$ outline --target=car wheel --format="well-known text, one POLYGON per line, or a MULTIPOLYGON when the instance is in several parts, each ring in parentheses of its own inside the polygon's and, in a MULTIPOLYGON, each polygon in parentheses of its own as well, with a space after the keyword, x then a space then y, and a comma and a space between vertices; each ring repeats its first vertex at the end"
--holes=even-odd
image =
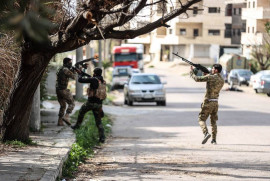
POLYGON ((161 104, 162 106, 166 106, 166 101, 162 101, 161 104))
POLYGON ((241 86, 242 85, 241 82, 238 82, 238 86, 241 86))
POLYGON ((110 89, 110 91, 113 91, 115 89, 113 85, 112 85, 110 89))
POLYGON ((230 89, 234 88, 233 87, 233 81, 231 79, 229 86, 230 84, 230 89))
POLYGON ((270 93, 267 93, 267 96, 270 97, 270 93))
POLYGON ((128 103, 126 97, 124 97, 124 104, 126 105, 128 103))
POLYGON ((133 101, 131 101, 128 97, 127 95, 127 103, 129 106, 133 106, 133 101))
POLYGON ((258 94, 258 90, 256 89, 254 89, 256 94, 257 92, 258 94))
POLYGON ((246 85, 248 88, 249 84, 249 83, 247 83, 246 85))

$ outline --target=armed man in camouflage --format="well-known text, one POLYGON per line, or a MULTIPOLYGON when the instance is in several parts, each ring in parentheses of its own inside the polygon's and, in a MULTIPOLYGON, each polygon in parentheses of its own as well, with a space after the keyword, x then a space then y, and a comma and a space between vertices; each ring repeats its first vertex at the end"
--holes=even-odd
POLYGON ((217 129, 217 125, 216 122, 218 119, 218 99, 220 91, 224 85, 224 81, 220 73, 223 67, 219 64, 214 64, 211 70, 211 74, 209 74, 202 76, 196 76, 194 72, 194 68, 191 66, 190 76, 197 82, 206 82, 206 92, 204 100, 201 106, 201 111, 199 114, 199 120, 198 118, 199 124, 204 134, 204 138, 201 144, 205 144, 211 136, 208 132, 206 121, 210 114, 211 125, 212 129, 212 139, 211 144, 216 144, 217 129))
POLYGON ((70 126, 71 124, 69 120, 69 114, 71 113, 75 106, 73 97, 69 89, 67 89, 69 78, 74 79, 75 79, 75 72, 71 69, 72 67, 72 59, 68 58, 64 58, 63 61, 63 66, 57 71, 56 90, 58 101, 60 105, 60 108, 58 116, 59 116, 58 121, 58 126, 64 126, 63 121, 70 126), (66 108, 66 102, 68 105, 67 111, 66 108), (66 110, 66 114, 65 112, 66 110))
POLYGON ((90 86, 87 92, 88 94, 88 98, 87 102, 83 104, 79 111, 79 113, 76 124, 70 127, 73 129, 78 129, 82 123, 85 115, 88 111, 92 110, 98 130, 99 134, 99 142, 104 142, 105 140, 104 128, 103 127, 101 118, 105 115, 104 114, 102 110, 102 102, 106 95, 106 83, 103 79, 102 74, 102 69, 100 68, 95 68, 93 72, 93 77, 85 77, 82 71, 79 75, 78 81, 81 83, 90 83, 90 86), (100 97, 97 93, 97 91, 102 87, 103 87, 105 95, 100 97))

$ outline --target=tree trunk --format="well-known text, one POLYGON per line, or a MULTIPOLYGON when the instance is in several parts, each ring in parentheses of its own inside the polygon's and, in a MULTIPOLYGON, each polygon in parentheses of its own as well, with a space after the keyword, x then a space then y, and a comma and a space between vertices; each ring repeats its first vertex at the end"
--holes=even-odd
POLYGON ((26 56, 22 56, 22 59, 17 78, 14 85, 13 89, 9 98, 9 103, 4 112, 3 123, 1 126, 1 134, 3 141, 12 140, 17 140, 25 142, 29 139, 29 120, 33 98, 35 92, 41 80, 43 74, 52 56, 44 54, 29 54, 26 56))

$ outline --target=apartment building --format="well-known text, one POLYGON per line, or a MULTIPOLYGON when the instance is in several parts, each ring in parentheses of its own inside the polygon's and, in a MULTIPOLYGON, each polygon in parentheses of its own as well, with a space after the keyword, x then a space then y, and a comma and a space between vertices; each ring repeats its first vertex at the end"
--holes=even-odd
MULTIPOLYGON (((224 52, 224 49, 232 47, 235 48, 232 44, 232 14, 229 9, 233 10, 231 5, 222 0, 204 0, 192 6, 193 9, 187 11, 187 15, 183 14, 167 23, 170 27, 169 28, 161 27, 147 34, 127 41, 130 43, 144 43, 146 52, 150 54, 153 61, 173 61, 177 59, 177 57, 173 56, 171 52, 176 52, 196 63, 211 64, 217 61, 220 55, 220 52, 224 52)), ((161 18, 162 15, 159 6, 152 10, 156 12, 155 16, 151 17, 151 21, 161 18)), ((167 2, 166 10, 169 12, 173 10, 173 7, 167 2)))
POLYGON ((231 44, 234 45, 240 45, 241 43, 241 34, 242 32, 246 32, 246 20, 243 20, 242 17, 242 12, 243 8, 246 8, 246 0, 228 0, 225 2, 227 5, 227 15, 232 16, 232 20, 231 29, 230 33, 229 30, 227 33, 231 34, 231 44))
POLYGON ((270 1, 268 0, 247 0, 246 3, 246 8, 243 9, 242 15, 242 19, 246 20, 246 32, 242 34, 241 43, 243 46, 243 53, 247 58, 251 58, 252 48, 252 46, 257 45, 262 45, 266 39, 270 38, 269 37, 266 32, 265 28, 265 24, 270 21, 270 1))

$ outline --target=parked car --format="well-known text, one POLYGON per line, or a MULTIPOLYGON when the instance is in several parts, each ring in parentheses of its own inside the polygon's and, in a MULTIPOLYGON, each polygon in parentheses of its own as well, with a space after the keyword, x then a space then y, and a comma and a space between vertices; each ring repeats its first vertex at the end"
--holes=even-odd
POLYGON ((113 71, 113 75, 112 82, 111 90, 113 90, 120 87, 122 88, 124 86, 125 82, 127 82, 132 73, 132 68, 129 66, 116 66, 118 67, 114 67, 113 71))
POLYGON ((232 87, 233 85, 237 85, 241 86, 242 84, 246 84, 248 87, 249 85, 251 75, 253 75, 253 74, 250 70, 244 69, 232 69, 229 74, 228 77, 228 84, 232 87))
POLYGON ((129 80, 124 86, 124 103, 129 105, 132 106, 134 101, 135 102, 155 102, 158 104, 156 105, 166 106, 166 92, 163 83, 162 84, 160 78, 158 75, 154 74, 140 73, 136 73, 138 74, 133 74, 129 80))
POLYGON ((256 74, 251 77, 252 84, 253 88, 257 94, 259 92, 267 93, 268 96, 269 92, 267 91, 268 87, 267 89, 270 74, 270 70, 263 70, 265 71, 260 71, 256 73, 256 74))

